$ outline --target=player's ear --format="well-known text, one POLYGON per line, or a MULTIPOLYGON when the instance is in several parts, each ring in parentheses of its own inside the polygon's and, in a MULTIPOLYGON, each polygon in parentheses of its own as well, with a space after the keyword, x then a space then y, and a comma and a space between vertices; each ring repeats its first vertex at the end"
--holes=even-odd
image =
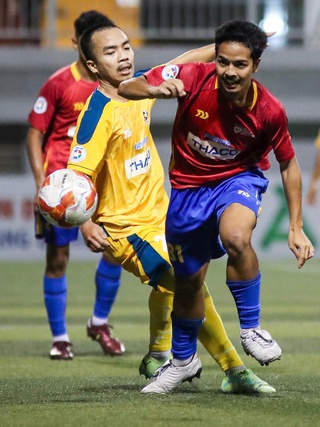
POLYGON ((79 49, 79 46, 78 39, 75 37, 74 36, 71 40, 73 49, 76 51, 80 50, 79 49))
POLYGON ((259 65, 261 61, 261 58, 258 59, 253 61, 253 73, 257 72, 258 70, 259 65))
POLYGON ((95 64, 93 60, 87 60, 86 63, 87 66, 91 72, 95 74, 99 72, 98 71, 95 64))

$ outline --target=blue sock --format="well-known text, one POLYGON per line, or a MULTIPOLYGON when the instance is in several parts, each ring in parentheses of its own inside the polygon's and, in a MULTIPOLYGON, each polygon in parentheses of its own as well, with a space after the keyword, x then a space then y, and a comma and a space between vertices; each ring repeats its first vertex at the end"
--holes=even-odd
POLYGON ((173 313, 171 314, 172 320, 172 353, 174 358, 182 360, 188 359, 190 357, 197 351, 197 345, 198 331, 204 319, 187 319, 177 318, 173 313))
POLYGON ((57 336, 62 335, 67 333, 66 324, 66 318, 65 316, 67 300, 67 286, 66 275, 59 278, 51 278, 44 276, 43 286, 44 294, 44 300, 47 312, 47 315, 51 331, 53 336, 57 336))
POLYGON ((260 314, 260 296, 261 276, 260 271, 257 276, 253 279, 248 281, 225 281, 230 290, 233 296, 237 309, 240 323, 240 327, 244 329, 253 328, 259 326, 260 314))
POLYGON ((120 285, 120 279, 121 275, 122 267, 119 265, 112 264, 108 262, 102 257, 99 263, 97 268, 95 280, 96 286, 96 297, 93 314, 97 317, 103 319, 108 318, 110 312, 116 298, 117 293, 120 285))

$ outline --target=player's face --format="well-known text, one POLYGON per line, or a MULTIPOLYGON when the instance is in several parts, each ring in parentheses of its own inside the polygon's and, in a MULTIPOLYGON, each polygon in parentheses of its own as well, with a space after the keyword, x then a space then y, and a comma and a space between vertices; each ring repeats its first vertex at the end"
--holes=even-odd
POLYGON ((216 61, 217 73, 219 84, 219 88, 228 99, 233 100, 241 98, 245 99, 251 86, 251 81, 252 75, 257 69, 259 64, 259 60, 254 62, 250 55, 250 49, 240 43, 232 42, 225 42, 220 45, 217 55, 216 61))
POLYGON ((129 42, 127 35, 123 31, 118 28, 112 28, 100 31, 96 31, 92 36, 92 40, 94 48, 95 61, 88 61, 88 67, 91 62, 93 68, 98 74, 100 80, 105 80, 113 86, 117 88, 122 81, 133 77, 134 71, 134 54, 129 42))

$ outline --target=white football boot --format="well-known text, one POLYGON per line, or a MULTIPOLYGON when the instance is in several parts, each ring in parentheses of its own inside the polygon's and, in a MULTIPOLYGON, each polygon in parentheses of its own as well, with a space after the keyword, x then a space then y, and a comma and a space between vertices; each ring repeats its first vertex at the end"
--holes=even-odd
POLYGON ((152 380, 152 382, 142 389, 140 393, 149 394, 169 394, 173 390, 184 382, 187 381, 191 382, 194 377, 200 378, 202 368, 201 361, 195 352, 191 361, 187 365, 183 366, 175 366, 171 360, 168 361, 157 371, 156 375, 152 380))
POLYGON ((277 343, 267 331, 259 328, 254 329, 247 329, 249 330, 242 329, 240 333, 240 341, 243 348, 246 354, 251 356, 255 359, 262 365, 268 366, 272 362, 281 359, 282 351, 277 343))

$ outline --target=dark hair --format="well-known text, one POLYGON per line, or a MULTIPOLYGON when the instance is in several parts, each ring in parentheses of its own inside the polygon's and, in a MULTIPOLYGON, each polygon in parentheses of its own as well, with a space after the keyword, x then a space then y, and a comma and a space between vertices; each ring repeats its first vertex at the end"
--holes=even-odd
POLYGON ((249 48, 251 52, 251 58, 255 60, 259 59, 267 46, 267 37, 265 32, 258 26, 250 22, 246 21, 237 20, 233 20, 224 24, 218 28, 215 33, 215 40, 216 54, 218 54, 219 45, 225 42, 237 42, 249 48))
POLYGON ((115 26, 114 22, 110 20, 107 16, 95 10, 91 10, 86 12, 81 13, 79 17, 74 21, 74 25, 75 33, 78 38, 89 28, 95 25, 98 25, 115 26))
POLYGON ((95 32, 104 30, 105 29, 115 28, 119 28, 111 21, 108 23, 97 24, 88 28, 82 35, 80 39, 80 46, 83 53, 87 61, 88 60, 95 60, 94 52, 94 47, 92 41, 92 37, 95 32))

